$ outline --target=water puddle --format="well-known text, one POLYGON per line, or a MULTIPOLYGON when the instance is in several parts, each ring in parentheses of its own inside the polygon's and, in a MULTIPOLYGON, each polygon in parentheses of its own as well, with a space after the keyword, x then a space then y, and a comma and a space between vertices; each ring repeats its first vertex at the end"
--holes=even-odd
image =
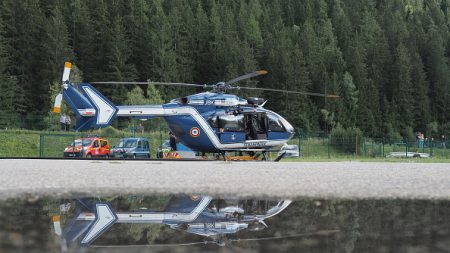
POLYGON ((184 252, 450 252, 450 201, 400 200, 364 200, 276 199, 217 197, 196 195, 138 196, 124 195, 98 198, 79 196, 68 199, 40 198, 26 199, 13 199, 0 202, 0 252, 165 252, 169 251, 184 252))

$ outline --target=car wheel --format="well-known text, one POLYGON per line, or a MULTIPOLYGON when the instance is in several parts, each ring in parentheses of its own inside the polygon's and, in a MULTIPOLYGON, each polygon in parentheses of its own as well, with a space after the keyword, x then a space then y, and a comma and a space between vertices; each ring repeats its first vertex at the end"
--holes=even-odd
POLYGON ((90 153, 86 155, 86 158, 92 158, 92 155, 90 153))

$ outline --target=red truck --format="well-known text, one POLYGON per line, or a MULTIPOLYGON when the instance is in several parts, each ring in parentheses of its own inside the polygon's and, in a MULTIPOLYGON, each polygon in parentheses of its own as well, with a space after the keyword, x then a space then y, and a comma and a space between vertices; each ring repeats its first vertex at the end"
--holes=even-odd
POLYGON ((90 137, 88 138, 83 138, 77 139, 64 149, 64 157, 84 157, 88 158, 95 157, 110 157, 110 146, 108 140, 103 138, 95 137, 90 137))

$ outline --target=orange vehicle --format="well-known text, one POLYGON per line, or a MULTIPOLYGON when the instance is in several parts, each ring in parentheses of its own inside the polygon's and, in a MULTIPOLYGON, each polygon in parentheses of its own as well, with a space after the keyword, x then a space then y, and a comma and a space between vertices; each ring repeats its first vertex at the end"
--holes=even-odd
POLYGON ((94 157, 110 157, 110 146, 108 140, 103 138, 95 137, 91 137, 89 138, 81 138, 76 140, 64 149, 64 157, 85 157, 89 158, 94 157))

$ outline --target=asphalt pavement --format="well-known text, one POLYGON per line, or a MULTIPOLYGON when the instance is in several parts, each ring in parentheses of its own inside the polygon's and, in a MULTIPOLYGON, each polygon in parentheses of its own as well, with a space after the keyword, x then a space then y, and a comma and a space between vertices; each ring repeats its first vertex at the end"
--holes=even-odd
POLYGON ((416 199, 450 199, 450 164, 440 163, 384 163, 362 162, 274 162, 172 161, 65 160, 25 160, 5 159, 0 161, 0 199, 24 197, 31 198, 44 196, 63 197, 88 195, 93 196, 111 196, 119 194, 171 194, 175 193, 204 194, 219 196, 261 197, 308 198, 380 199, 389 198, 416 199))

